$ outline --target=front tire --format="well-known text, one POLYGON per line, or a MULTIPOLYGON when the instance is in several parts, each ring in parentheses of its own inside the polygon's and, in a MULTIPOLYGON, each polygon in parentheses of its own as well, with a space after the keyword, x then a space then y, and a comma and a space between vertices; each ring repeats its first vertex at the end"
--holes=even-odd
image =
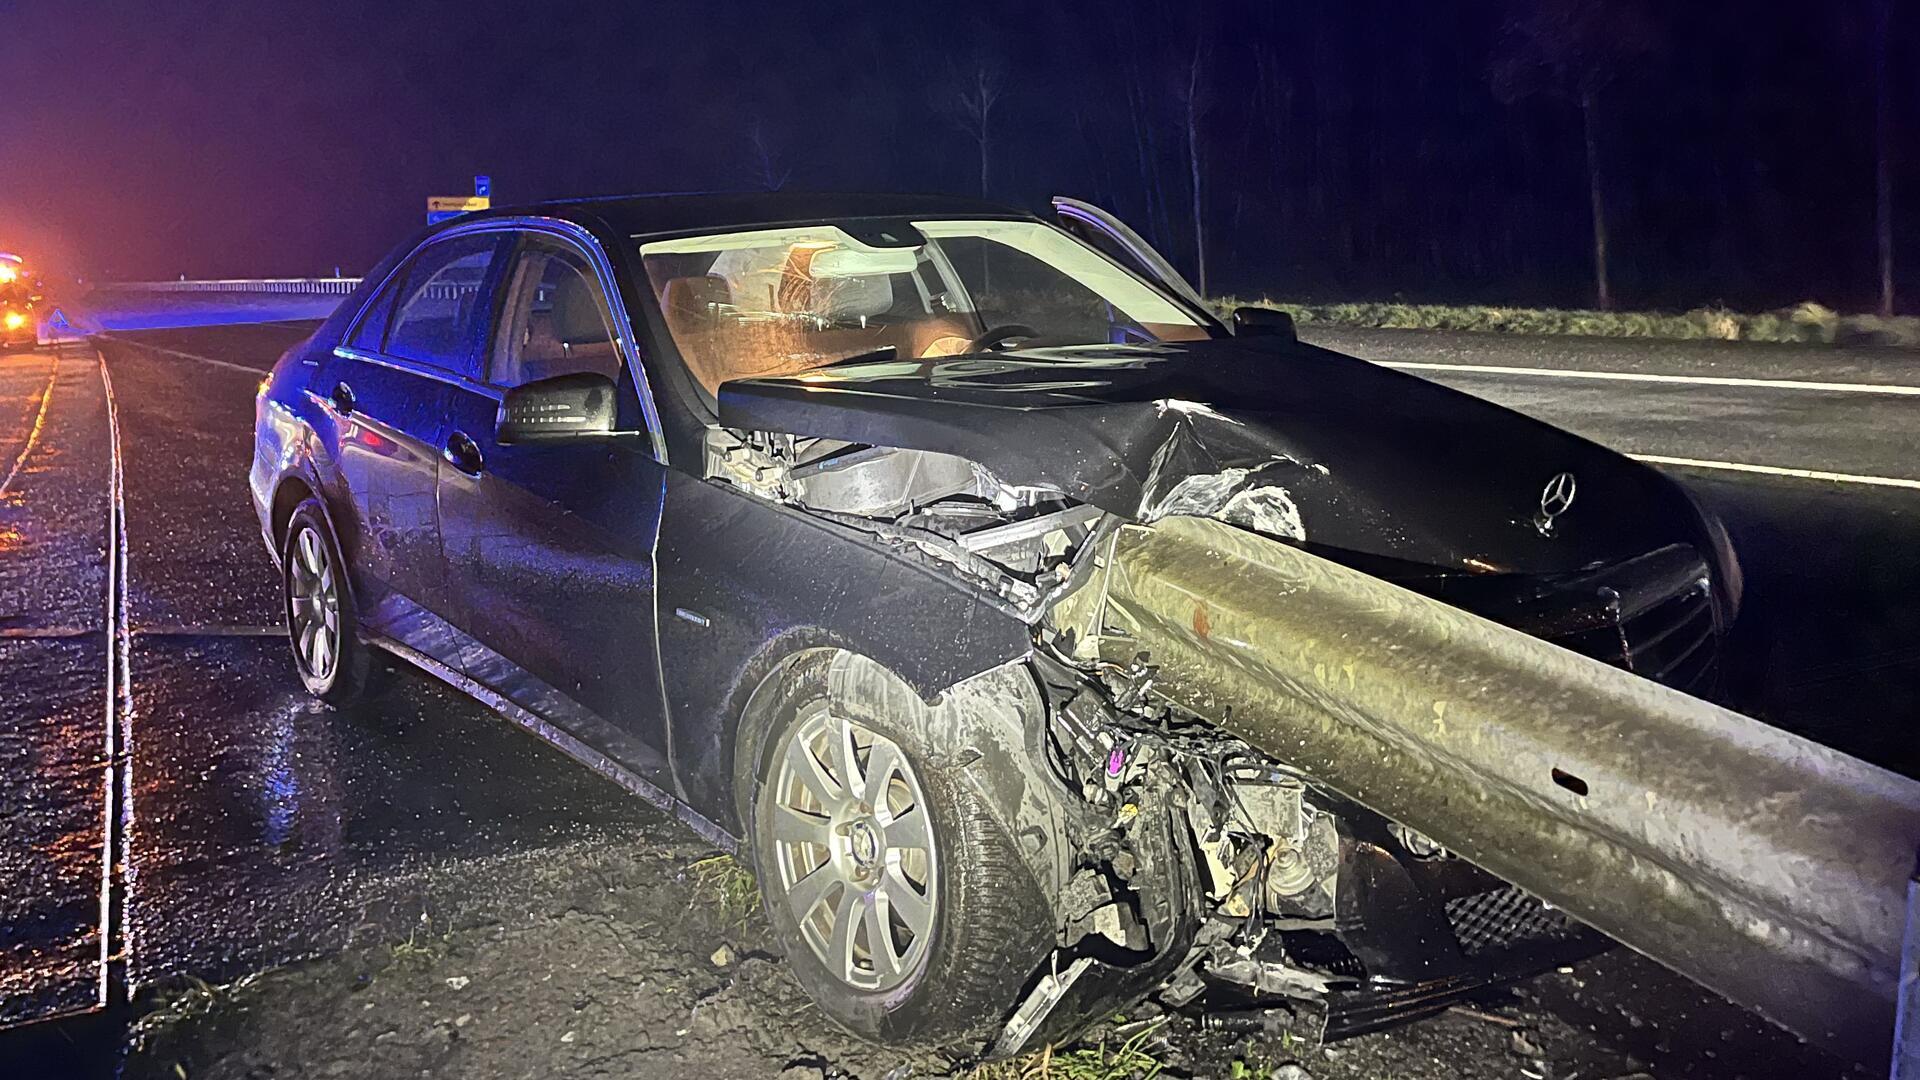
POLYGON ((961 767, 933 766, 921 732, 877 718, 853 720, 832 709, 827 691, 828 657, 807 658, 789 672, 748 737, 750 842, 768 915, 796 976, 823 1012, 856 1035, 884 1044, 979 1050, 1010 1011, 1053 944, 1050 910, 1011 840, 1007 817, 961 767))
POLYGON ((282 547, 283 607, 296 667, 308 691, 327 704, 343 708, 370 697, 377 668, 368 646, 360 640, 357 615, 346 580, 345 563, 318 500, 304 500, 290 516, 282 547))

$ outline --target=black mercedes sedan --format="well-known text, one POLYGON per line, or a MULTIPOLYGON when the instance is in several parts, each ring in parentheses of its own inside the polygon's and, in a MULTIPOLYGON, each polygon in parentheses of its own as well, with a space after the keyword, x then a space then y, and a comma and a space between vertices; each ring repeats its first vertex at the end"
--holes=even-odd
POLYGON ((293 659, 310 692, 336 706, 367 700, 391 657, 451 683, 750 860, 791 967, 826 1014, 873 1040, 1010 1052, 1064 1035, 1142 995, 1191 1009, 1283 1004, 1331 1038, 1439 1009, 1460 994, 1596 947, 1592 934, 1556 910, 1148 692, 1152 655, 1125 666, 1091 657, 1057 613, 1098 576, 1104 537, 1175 516, 1200 516, 1288 544, 1703 697, 1715 695, 1742 579, 1724 530, 1671 481, 1623 456, 1478 399, 1298 341, 1284 313, 1243 308, 1224 320, 1133 232, 1092 205, 1059 198, 1052 221, 992 204, 945 197, 768 194, 589 199, 483 212, 437 226, 398 248, 310 339, 282 356, 259 392, 251 493, 268 548, 283 571, 293 659))

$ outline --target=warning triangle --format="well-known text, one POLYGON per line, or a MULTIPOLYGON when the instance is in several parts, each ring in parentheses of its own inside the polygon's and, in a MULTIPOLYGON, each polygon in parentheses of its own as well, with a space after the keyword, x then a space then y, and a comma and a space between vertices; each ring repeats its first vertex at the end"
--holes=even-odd
POLYGON ((69 322, 62 309, 55 307, 45 323, 46 333, 51 334, 77 333, 76 329, 69 322))

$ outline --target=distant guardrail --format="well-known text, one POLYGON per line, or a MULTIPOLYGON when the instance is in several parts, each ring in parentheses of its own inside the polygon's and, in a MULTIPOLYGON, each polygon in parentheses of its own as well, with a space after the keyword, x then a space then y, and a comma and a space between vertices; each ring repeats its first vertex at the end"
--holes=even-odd
POLYGON ((120 282, 96 282, 94 288, 100 291, 225 293, 309 295, 349 295, 361 283, 361 278, 280 278, 276 279, 232 279, 120 282))

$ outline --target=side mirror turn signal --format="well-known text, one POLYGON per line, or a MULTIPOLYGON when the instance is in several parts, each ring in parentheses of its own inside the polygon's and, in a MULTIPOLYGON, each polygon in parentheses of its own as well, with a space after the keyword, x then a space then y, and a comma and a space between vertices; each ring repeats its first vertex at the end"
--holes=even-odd
POLYGON ((499 408, 495 440, 502 445, 557 441, 610 434, 614 429, 616 412, 615 382, 601 373, 580 372, 538 380, 508 390, 499 408))

